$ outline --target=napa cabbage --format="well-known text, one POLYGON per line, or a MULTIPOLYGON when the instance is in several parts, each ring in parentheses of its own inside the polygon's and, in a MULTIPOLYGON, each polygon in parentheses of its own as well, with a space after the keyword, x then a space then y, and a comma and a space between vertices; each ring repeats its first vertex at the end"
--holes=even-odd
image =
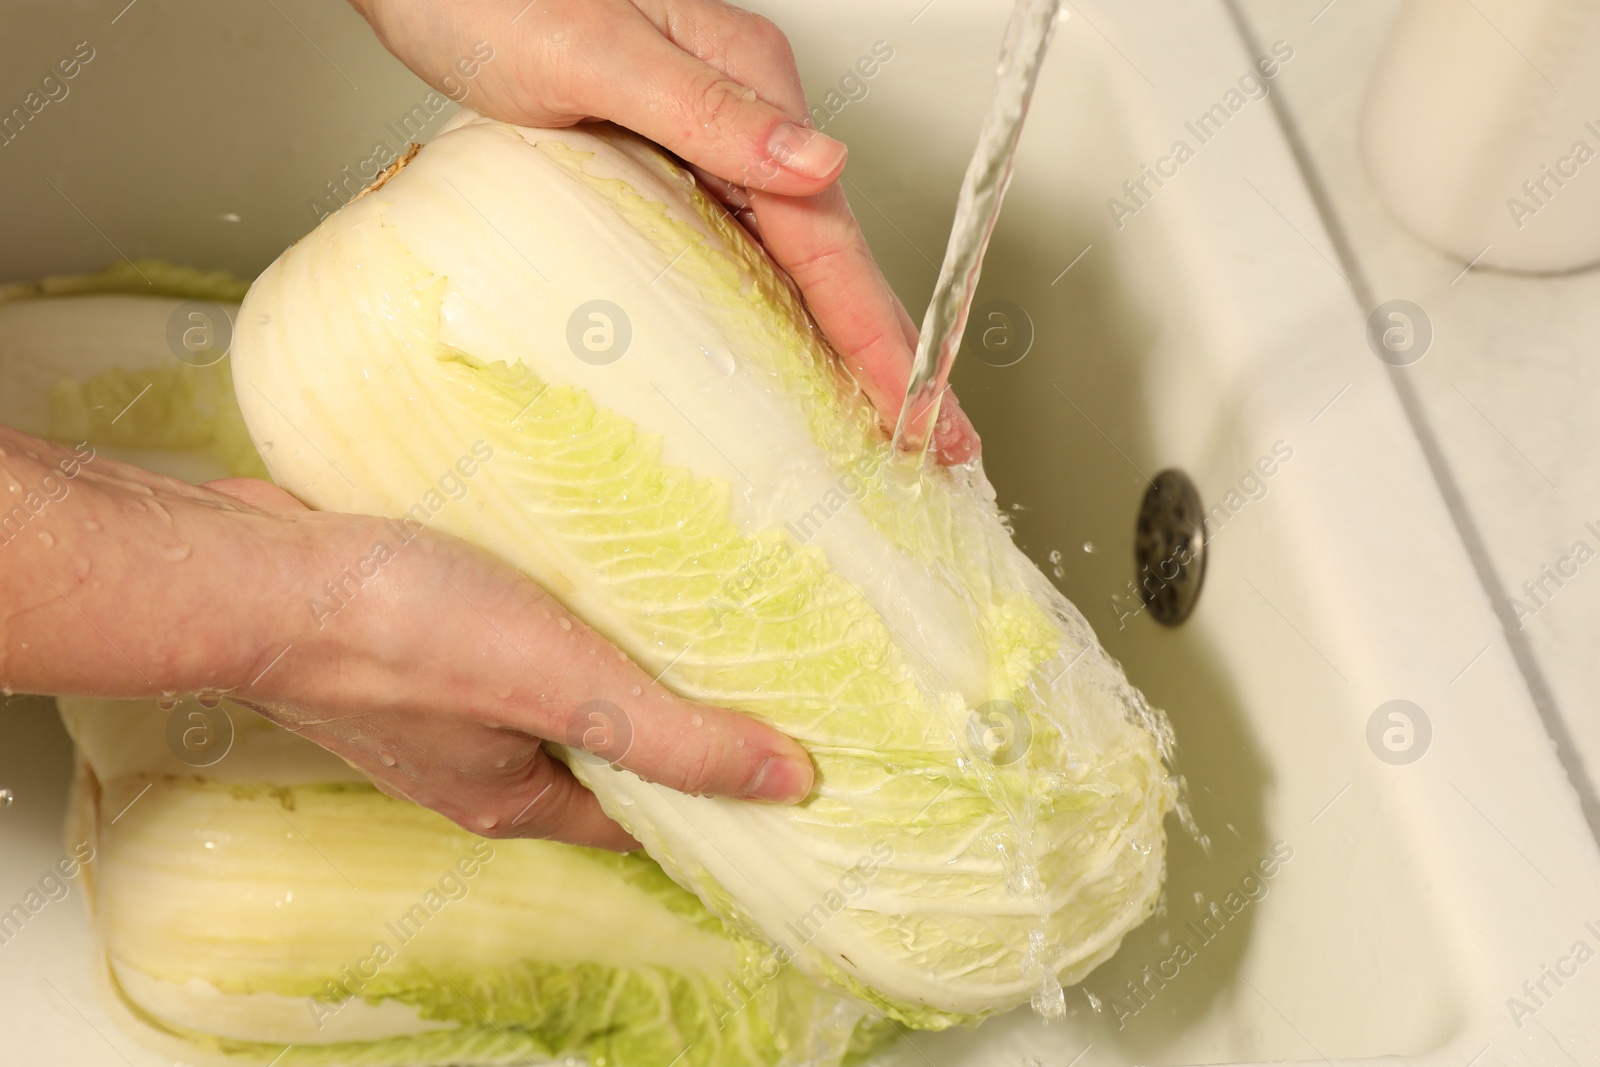
POLYGON ((636 136, 604 123, 554 130, 522 129, 464 113, 413 159, 286 251, 253 285, 243 303, 232 356, 240 406, 275 480, 316 508, 401 517, 476 440, 489 442, 496 460, 477 475, 470 507, 439 510, 429 521, 515 564, 680 695, 751 714, 799 739, 817 766, 815 791, 793 808, 676 793, 572 748, 564 751, 571 768, 660 865, 742 935, 775 946, 812 977, 909 1025, 934 1028, 978 1020, 1030 1000, 1048 1015, 1062 1011, 1062 989, 1097 965, 1156 907, 1164 870, 1164 817, 1176 800, 1165 728, 1098 644, 1087 623, 1013 544, 979 463, 948 470, 895 458, 863 393, 844 376, 787 278, 684 168, 636 136))
POLYGON ((82 753, 69 839, 94 847, 87 871, 104 1005, 115 1020, 147 1045, 186 1063, 315 1067, 549 1064, 581 1058, 592 1067, 775 1067, 837 1064, 882 1042, 887 1025, 817 986, 760 942, 736 935, 647 858, 534 840, 487 841, 412 803, 386 796, 334 756, 236 706, 62 698, 61 711, 82 753), (174 756, 170 723, 192 730, 231 730, 231 749, 214 765, 199 770, 174 756))
POLYGON ((252 444, 234 398, 227 342, 246 284, 220 272, 201 272, 151 260, 119 264, 97 274, 64 276, 0 286, 0 422, 20 431, 69 444, 88 442, 112 458, 196 482, 230 476, 267 477, 266 470, 252 444))

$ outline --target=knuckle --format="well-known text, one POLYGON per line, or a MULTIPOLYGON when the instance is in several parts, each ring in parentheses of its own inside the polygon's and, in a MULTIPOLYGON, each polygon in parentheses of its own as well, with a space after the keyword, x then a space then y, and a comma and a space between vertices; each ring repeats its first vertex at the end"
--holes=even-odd
POLYGON ((708 794, 719 780, 724 767, 724 762, 717 747, 695 740, 680 746, 675 762, 678 770, 680 791, 694 795, 708 794))
POLYGON ((769 55, 792 57, 792 50, 788 38, 775 22, 762 15, 751 13, 745 18, 741 33, 749 38, 750 42, 769 55))
POLYGON ((726 130, 734 123, 740 108, 748 99, 748 91, 742 86, 726 77, 712 76, 705 79, 693 91, 691 100, 694 116, 701 126, 713 131, 726 130))
POLYGON ((841 269, 852 265, 853 257, 849 248, 836 245, 830 245, 812 249, 784 265, 789 274, 804 288, 810 278, 833 277, 841 269))

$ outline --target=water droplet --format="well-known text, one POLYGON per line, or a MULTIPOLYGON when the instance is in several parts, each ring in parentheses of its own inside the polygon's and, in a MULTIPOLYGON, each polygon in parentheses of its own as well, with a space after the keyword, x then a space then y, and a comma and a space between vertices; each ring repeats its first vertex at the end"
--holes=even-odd
POLYGON ((1095 550, 1093 543, 1089 541, 1085 541, 1082 545, 1082 551, 1092 554, 1095 550))
POLYGON ((0 695, 8 699, 13 695, 14 691, 9 685, 0 685, 0 695))
POLYGON ((203 690, 196 694, 196 699, 200 706, 207 709, 216 709, 222 701, 222 694, 220 690, 209 689, 203 690))
POLYGON ((1194 902, 1197 906, 1203 905, 1205 899, 1204 895, 1201 891, 1195 890, 1192 895, 1194 902))
POLYGON ((193 551, 192 546, 185 544, 170 546, 165 546, 159 551, 162 558, 171 563, 180 563, 189 559, 193 551))
POLYGON ((699 347, 708 362, 717 373, 724 377, 730 377, 737 371, 737 364, 732 354, 720 348, 714 350, 703 345, 699 347))
MULTIPOLYGON (((396 757, 387 752, 380 752, 379 755, 380 762, 387 767, 395 767, 397 763, 396 757)), ((510 760, 503 761, 499 766, 504 767, 510 760)))
POLYGON ((701 714, 695 713, 690 716, 690 723, 692 727, 697 728, 703 726, 704 720, 701 714))
POLYGON ((163 711, 172 711, 177 705, 177 695, 175 691, 168 690, 160 693, 156 701, 158 707, 163 711))
POLYGON ((633 696, 638 696, 642 694, 642 687, 637 685, 636 685, 631 688, 631 692, 633 696))
POLYGON ((0 809, 8 808, 13 804, 15 799, 14 792, 8 788, 0 788, 0 809))
POLYGON ((1050 563, 1058 565, 1062 562, 1063 556, 1060 550, 1051 550, 1048 554, 1048 559, 1050 563))
POLYGON ((76 576, 80 581, 86 579, 92 568, 92 562, 86 557, 79 556, 74 558, 74 571, 76 576))
POLYGON ((498 821, 495 817, 486 815, 478 817, 477 822, 480 827, 486 830, 492 829, 496 826, 498 821))
POLYGON ((744 737, 740 737, 735 739, 735 747, 744 747, 746 743, 744 737))
POLYGON ((92 533, 100 531, 102 528, 100 523, 94 520, 85 520, 82 524, 82 529, 86 532, 92 533))
POLYGON ((170 527, 174 524, 170 513, 156 500, 152 499, 145 502, 146 508, 163 519, 165 524, 170 527))
POLYGON ((46 531, 41 531, 38 535, 39 541, 47 548, 53 547, 55 540, 53 535, 46 531))
POLYGON ((615 650, 616 654, 616 658, 620 661, 627 661, 627 654, 620 648, 615 650))
POLYGON ((572 627, 571 621, 564 617, 558 620, 559 627, 564 631, 571 631, 572 627))

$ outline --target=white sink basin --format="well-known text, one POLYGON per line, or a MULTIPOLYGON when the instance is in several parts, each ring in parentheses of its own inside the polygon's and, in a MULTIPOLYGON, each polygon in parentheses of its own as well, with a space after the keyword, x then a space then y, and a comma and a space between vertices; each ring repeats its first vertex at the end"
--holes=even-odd
MULTIPOLYGON (((955 386, 986 440, 987 465, 1025 546, 1042 563, 1061 553, 1062 585, 1151 700, 1170 712, 1210 855, 1174 833, 1166 914, 1138 930, 1086 984, 1070 1019, 1050 1026, 1019 1013, 967 1035, 912 1036, 896 1064, 1065 1063, 1208 1063, 1400 1056, 1414 1063, 1600 1062, 1600 966, 1533 1000, 1521 988, 1583 940, 1600 949, 1597 852, 1394 394, 1267 100, 1226 96, 1254 66, 1221 3, 1124 3, 1073 4, 1044 73, 977 302, 1006 301, 1027 311, 1034 347, 1015 366, 988 366, 970 345, 955 386), (1198 611, 1176 631, 1154 624, 1131 594, 1133 522, 1147 477, 1168 466, 1187 470, 1219 522, 1198 611), (1406 765, 1383 762, 1367 744, 1369 717, 1396 698, 1421 706, 1433 729, 1424 757, 1406 765), (1294 855, 1227 923, 1201 921, 1265 857, 1286 846, 1294 855), (1122 183, 1142 178, 1141 164, 1169 174, 1132 198, 1122 183), (1232 102, 1237 107, 1195 134, 1199 116, 1232 102), (1538 1013, 1510 1012, 1512 994, 1538 1013), (1193 158, 1171 159, 1181 139, 1193 158)), ((876 39, 891 42, 897 54, 829 126, 852 145, 851 196, 890 278, 914 308, 930 294, 960 175, 981 112, 1004 11, 975 2, 891 5, 864 16, 850 4, 763 4, 792 34, 811 85, 828 86, 876 39)))
MULTIPOLYGON (((1329 241, 1266 100, 1227 95, 1254 66, 1219 0, 1072 3, 1044 72, 978 300, 1024 308, 1035 338, 1020 363, 993 367, 970 350, 956 370, 956 388, 985 438, 988 468, 1026 548, 1044 563, 1060 552, 1060 581, 1148 697, 1170 712, 1209 855, 1173 825, 1167 907, 1069 998, 1069 1018, 1049 1025, 1022 1011, 969 1032, 908 1036, 885 1057, 895 1067, 1041 1063, 1045 1067, 1382 1059, 1445 1065, 1600 1063, 1600 964, 1576 965, 1575 943, 1600 951, 1600 855, 1472 571, 1329 241), (1208 574, 1195 616, 1177 630, 1156 625, 1131 592, 1133 519, 1148 476, 1170 466, 1186 470, 1217 519, 1208 574), (1432 729, 1400 754, 1367 740, 1374 711, 1394 699, 1413 702, 1432 729), (1135 199, 1124 190, 1145 164, 1167 171, 1135 199), (1187 126, 1219 104, 1205 143, 1187 126), (1194 157, 1167 163, 1181 138, 1194 157)), ((30 41, 93 39, 102 50, 70 97, 0 158, 0 190, 17 209, 0 255, 0 279, 97 266, 121 251, 253 271, 315 221, 306 204, 343 165, 363 158, 425 90, 389 66, 351 13, 308 1, 219 13, 200 3, 145 0, 116 23, 43 7, 24 12, 30 41)), ((988 93, 1005 10, 993 0, 767 0, 757 5, 790 32, 820 120, 852 146, 848 191, 887 273, 917 315, 931 292, 959 181, 988 93), (854 72, 880 40, 894 52, 868 79, 854 72)), ((82 912, 61 903, 0 953, 0 1061, 157 1064, 113 1029, 92 1004, 82 912)), ((0 903, 18 899, 57 856, 64 766, 21 753, 19 716, 0 747, 0 775, 41 777, 0 820, 0 903)), ((56 56, 16 37, 0 45, 0 82, 56 56)))

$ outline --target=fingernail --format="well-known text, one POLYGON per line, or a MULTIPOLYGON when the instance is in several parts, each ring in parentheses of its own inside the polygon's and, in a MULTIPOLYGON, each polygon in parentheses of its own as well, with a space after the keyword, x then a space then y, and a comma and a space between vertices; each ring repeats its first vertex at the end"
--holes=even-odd
POLYGON ((769 140, 768 153, 783 169, 814 179, 822 179, 831 176, 843 161, 847 152, 846 145, 819 132, 786 122, 778 125, 769 140))
POLYGON ((811 768, 795 760, 783 757, 774 756, 768 758, 760 767, 750 782, 744 795, 748 798, 786 804, 797 803, 809 794, 812 781, 811 768))

